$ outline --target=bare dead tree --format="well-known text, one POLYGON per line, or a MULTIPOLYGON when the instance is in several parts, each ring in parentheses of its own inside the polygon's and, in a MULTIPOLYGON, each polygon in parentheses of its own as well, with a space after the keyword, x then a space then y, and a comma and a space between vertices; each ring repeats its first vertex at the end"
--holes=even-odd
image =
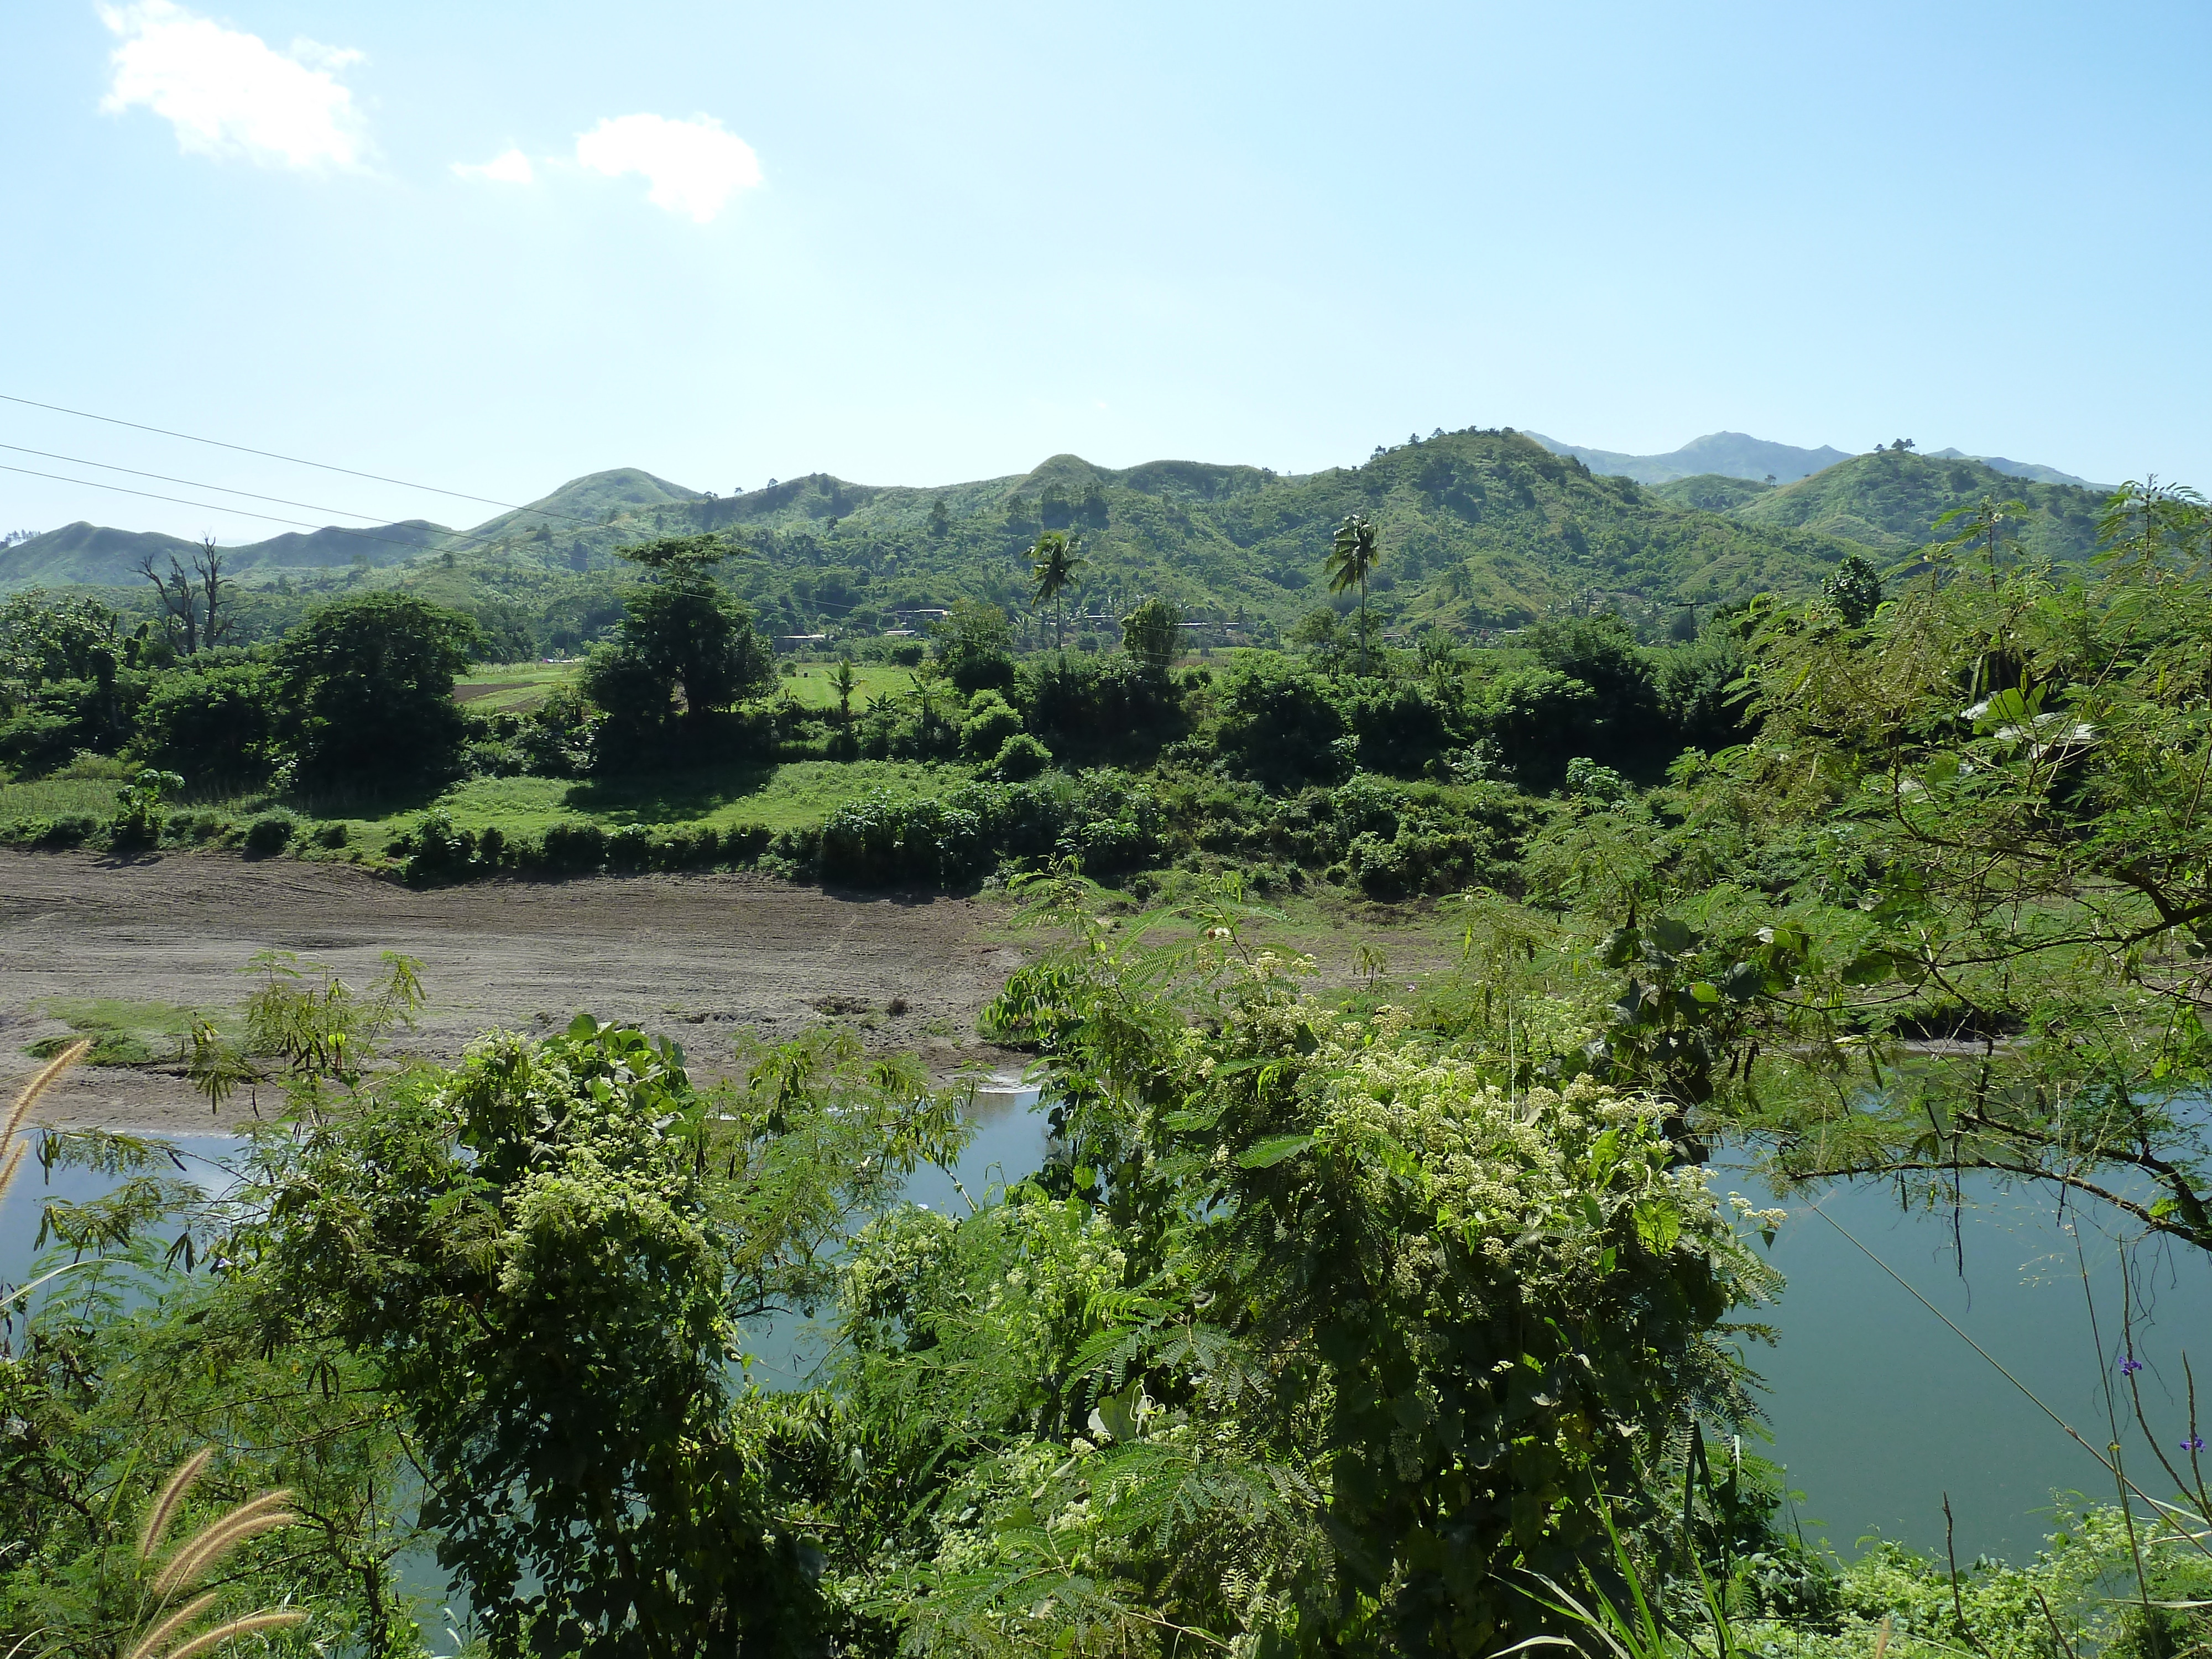
POLYGON ((173 650, 178 649, 179 629, 182 634, 181 654, 191 656, 200 647, 200 626, 198 590, 173 555, 169 556, 169 569, 166 574, 156 568, 153 553, 143 556, 138 571, 154 585, 161 603, 163 633, 173 650))
POLYGON ((234 627, 234 619, 226 614, 225 599, 235 585, 222 577, 222 555, 211 535, 203 539, 203 552, 194 556, 194 570, 199 579, 203 616, 201 641, 207 648, 216 647, 234 627))

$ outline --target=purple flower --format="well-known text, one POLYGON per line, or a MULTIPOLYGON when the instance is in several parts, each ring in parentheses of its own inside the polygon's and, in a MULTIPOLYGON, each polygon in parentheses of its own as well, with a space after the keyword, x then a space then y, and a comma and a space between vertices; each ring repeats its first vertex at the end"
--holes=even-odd
POLYGON ((2130 1376, 2143 1368, 2142 1364, 2129 1357, 2124 1357, 2119 1367, 2123 1377, 2130 1376))
POLYGON ((2186 1452, 2194 1453, 2202 1451, 2204 1448, 2204 1442, 2201 1437, 2192 1434, 2190 1437, 2179 1443, 2180 1449, 2186 1452))

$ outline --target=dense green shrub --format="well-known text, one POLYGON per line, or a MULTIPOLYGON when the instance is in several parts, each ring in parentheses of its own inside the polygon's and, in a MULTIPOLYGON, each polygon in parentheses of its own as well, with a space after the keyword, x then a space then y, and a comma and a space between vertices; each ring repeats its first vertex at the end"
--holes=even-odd
POLYGON ((644 825, 632 824, 618 827, 605 838, 605 863, 611 871, 634 872, 651 868, 653 843, 652 831, 644 825))
POLYGON ((1600 708, 1596 695, 1586 683, 1549 669, 1537 668, 1508 672, 1480 684, 1474 708, 1475 721, 1492 743, 1506 771, 1528 788, 1547 790, 1559 786, 1570 757, 1590 752, 1600 708))
POLYGON ((960 599, 952 604, 949 618, 933 628, 933 652, 949 679, 964 695, 987 690, 1002 691, 1014 685, 1017 673, 1012 655, 1013 631, 1004 611, 1000 606, 960 599))
POLYGON ((452 696, 453 677, 466 667, 479 641, 474 623, 463 614, 400 592, 374 592, 331 602, 317 610, 279 647, 276 664, 289 738, 303 785, 325 787, 437 781, 456 772, 467 723, 452 696))
POLYGON ((538 844, 534 862, 550 871, 561 873, 581 873, 599 870, 606 860, 606 836, 597 823, 579 820, 556 823, 547 829, 538 844))
POLYGON ((1592 697, 1589 732, 1578 750, 1619 769, 1648 778, 1658 777, 1680 745, 1671 742, 1662 713, 1651 663, 1623 620, 1607 613, 1545 622, 1528 630, 1523 641, 1545 668, 1589 686, 1592 697))
POLYGON ((1014 700, 1024 712, 1028 728, 1068 765, 1104 761, 1138 763, 1146 761, 1162 745, 1184 735, 1189 723, 1180 684, 1123 654, 1097 659, 1056 655, 1024 665, 1014 700))
POLYGON ((1050 750, 1036 738, 1024 732, 1018 732, 1005 738, 991 764, 991 775, 999 781, 1020 782, 1030 779, 1051 765, 1053 757, 1050 750))
POLYGON ((184 781, 179 775, 145 768, 119 790, 116 810, 106 828, 109 847, 119 852, 154 847, 161 840, 167 816, 163 798, 167 793, 181 787, 184 781))
POLYGON ((984 690, 973 696, 961 729, 961 750, 970 760, 987 761, 998 755, 1006 742, 1024 730, 1023 718, 996 690, 984 690))
POLYGON ((265 783, 280 757, 279 675, 270 665, 222 653, 203 653, 175 670, 156 676, 138 713, 130 752, 149 765, 177 771, 201 788, 254 789, 265 783))
POLYGON ((977 874, 987 849, 983 822, 975 811, 937 799, 899 800, 878 792, 836 809, 822 827, 818 872, 823 881, 869 886, 925 883, 958 884, 977 874))
POLYGON ((152 676, 114 666, 99 678, 50 680, 27 694, 0 726, 0 762, 23 775, 40 775, 63 766, 82 751, 112 755, 124 746, 152 676))
POLYGON ((1221 763, 1232 773, 1279 787, 1293 787, 1310 781, 1335 781, 1348 775, 1354 763, 1350 732, 1330 680, 1274 653, 1262 653, 1237 664, 1220 677, 1214 694, 1220 718, 1216 744, 1221 763))
POLYGON ((248 856, 258 858, 271 856, 285 850, 291 843, 300 827, 298 819, 288 811, 279 810, 264 813, 252 820, 246 828, 242 840, 243 849, 248 856))

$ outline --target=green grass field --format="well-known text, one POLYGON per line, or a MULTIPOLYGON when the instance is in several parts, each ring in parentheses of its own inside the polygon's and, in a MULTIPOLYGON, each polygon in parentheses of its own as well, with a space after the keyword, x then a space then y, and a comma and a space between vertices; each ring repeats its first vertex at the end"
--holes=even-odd
POLYGON ((534 661, 501 665, 478 665, 454 681, 454 700, 476 711, 520 713, 539 705, 556 685, 574 675, 581 665, 576 660, 550 663, 534 661))
POLYGON ((56 777, 33 781, 0 782, 0 822, 34 818, 53 819, 72 815, 87 814, 104 819, 112 815, 120 783, 112 779, 56 777))
MULTIPOLYGON (((882 664, 854 664, 856 687, 851 704, 855 715, 872 700, 904 695, 915 683, 910 670, 882 664)), ((793 675, 779 678, 779 689, 788 692, 801 706, 811 708, 834 708, 839 702, 830 679, 836 672, 835 665, 811 663, 799 666, 793 675)))
POLYGON ((839 806, 879 789, 905 799, 942 794, 970 778, 967 769, 939 763, 864 761, 847 763, 809 761, 784 763, 743 763, 688 772, 629 778, 568 780, 528 777, 471 779, 432 799, 393 803, 374 814, 309 813, 349 824, 351 845, 377 849, 392 833, 411 826, 427 809, 442 806, 461 829, 478 830, 495 825, 509 836, 537 836, 556 822, 588 819, 611 830, 626 825, 796 828, 819 823, 839 806))

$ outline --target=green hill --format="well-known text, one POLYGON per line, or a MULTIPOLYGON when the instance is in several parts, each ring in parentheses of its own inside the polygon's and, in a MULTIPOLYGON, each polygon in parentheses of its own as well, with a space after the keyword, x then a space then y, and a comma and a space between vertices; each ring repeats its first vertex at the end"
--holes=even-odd
MULTIPOLYGON (((1376 610, 1395 625, 1472 631, 1517 627, 1552 611, 1606 605, 1656 627, 1685 607, 1814 586, 1850 548, 1817 527, 1749 520, 1607 477, 1512 430, 1468 430, 1381 451, 1364 465, 1295 477, 1249 466, 1165 460, 1117 470, 1059 454, 1024 474, 926 489, 863 485, 821 473, 719 499, 631 468, 591 475, 462 533, 422 524, 393 527, 389 543, 331 531, 228 550, 233 570, 301 601, 359 584, 404 586, 449 603, 519 605, 559 637, 589 638, 617 613, 620 546, 661 534, 726 532, 745 550, 725 570, 774 632, 874 631, 964 596, 1028 608, 1027 548, 1048 527, 1079 536, 1085 566, 1078 608, 1106 620, 1147 593, 1170 597, 1197 618, 1243 626, 1261 639, 1318 605, 1353 603, 1328 592, 1320 574, 1333 529, 1350 512, 1377 522, 1384 556, 1373 586, 1376 610)), ((83 580, 130 588, 144 545, 190 552, 190 543, 72 526, 0 553, 0 584, 83 580)))
POLYGON ((2081 559, 2097 546, 2095 521, 2105 495, 2092 489, 2025 480, 1965 458, 1942 458, 1885 451, 1852 458, 1810 477, 1762 494, 1733 508, 1732 516, 1747 524, 1802 530, 1854 540, 1892 554, 1916 549, 1938 536, 1934 521, 1945 512, 1989 499, 2024 501, 2032 510, 2022 539, 2026 550, 2057 560, 2081 559))
POLYGON ((1729 512, 1774 488, 1760 481, 1727 475, 1708 473, 1672 480, 1652 488, 1651 495, 1672 506, 1710 512, 1729 512))
MULTIPOLYGON (((886 626, 900 611, 942 606, 963 595, 1024 609, 1029 588, 1024 552, 1042 529, 1064 528, 1083 541, 1085 605, 1105 615, 1152 592, 1172 598, 1198 617, 1282 626, 1329 597, 1319 577, 1331 533, 1346 514, 1361 511, 1377 520, 1385 555, 1375 586, 1377 608, 1408 626, 1435 623, 1462 630, 1512 627, 1595 599, 1657 617, 1772 587, 1810 586, 1848 550, 1823 535, 1674 508, 1626 478, 1604 478, 1511 431, 1467 431, 1401 446, 1358 466, 1294 477, 1254 467, 1168 461, 1115 470, 1060 454, 1023 475, 926 489, 866 485, 818 473, 724 500, 689 495, 670 486, 597 524, 514 514, 471 534, 506 529, 494 546, 459 550, 453 568, 420 579, 456 593, 476 583, 521 597, 565 574, 601 575, 618 545, 658 533, 729 532, 748 550, 727 568, 728 580, 784 631, 886 626)), ((580 501, 605 480, 647 476, 610 473, 564 486, 563 500, 580 501)))
MULTIPOLYGON (((191 556, 201 552, 200 544, 159 532, 131 532, 79 522, 25 540, 0 551, 0 592, 39 585, 76 584, 128 587, 142 582, 141 565, 149 555, 163 569, 173 556, 189 568, 191 556)), ((258 543, 228 545, 222 550, 227 571, 234 574, 323 570, 364 561, 372 568, 396 565, 455 544, 454 532, 421 520, 360 529, 327 527, 310 532, 290 532, 258 543)))

